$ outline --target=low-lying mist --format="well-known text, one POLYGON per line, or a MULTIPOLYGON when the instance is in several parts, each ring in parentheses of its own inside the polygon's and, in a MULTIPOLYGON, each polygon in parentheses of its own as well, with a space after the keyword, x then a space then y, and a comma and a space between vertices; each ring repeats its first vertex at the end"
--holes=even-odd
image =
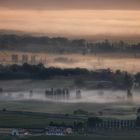
MULTIPOLYGON (((25 100, 45 101, 57 102, 72 103, 103 103, 126 102, 128 101, 127 94, 128 93, 124 90, 80 90, 80 94, 78 95, 77 96, 76 90, 73 90, 69 91, 69 96, 63 95, 65 94, 53 95, 55 94, 50 95, 46 95, 45 90, 46 89, 34 89, 36 90, 26 91, 4 91, 4 92, 0 94, 0 100, 8 100, 12 101, 25 100)), ((140 98, 139 91, 133 91, 133 96, 131 100, 135 103, 138 103, 140 100, 140 98)))

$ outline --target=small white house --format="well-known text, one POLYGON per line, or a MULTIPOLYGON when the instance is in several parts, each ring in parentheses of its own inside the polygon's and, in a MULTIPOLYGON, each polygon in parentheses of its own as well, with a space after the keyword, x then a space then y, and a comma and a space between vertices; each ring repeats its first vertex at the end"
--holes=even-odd
POLYGON ((74 132, 72 132, 72 128, 66 128, 66 134, 70 135, 74 132))
POLYGON ((19 130, 14 128, 13 127, 11 134, 13 136, 19 136, 19 130))

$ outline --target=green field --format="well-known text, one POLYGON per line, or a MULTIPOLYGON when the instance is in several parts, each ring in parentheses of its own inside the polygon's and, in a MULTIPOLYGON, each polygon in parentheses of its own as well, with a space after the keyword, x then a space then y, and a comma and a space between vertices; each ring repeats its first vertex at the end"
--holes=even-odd
POLYGON ((68 119, 67 117, 63 117, 63 119, 61 116, 55 117, 55 115, 49 116, 47 115, 49 114, 41 113, 42 114, 38 113, 24 112, 18 112, 20 111, 16 112, 17 111, 13 112, 9 111, 3 112, 1 110, 0 115, 0 127, 6 127, 10 128, 8 127, 17 128, 43 128, 47 127, 50 123, 50 122, 54 122, 55 123, 60 124, 64 123, 68 125, 73 125, 74 121, 78 122, 82 120, 77 119, 73 118, 75 119, 68 119))
POLYGON ((78 109, 82 109, 89 112, 90 113, 97 115, 100 111, 104 112, 104 117, 107 117, 119 119, 135 119, 136 117, 136 109, 138 105, 134 104, 118 103, 101 103, 103 104, 97 103, 71 103, 57 102, 39 101, 1 101, 0 104, 0 109, 1 111, 4 107, 5 108, 10 111, 22 111, 35 112, 60 114, 73 114, 73 111, 78 109))
POLYGON ((48 126, 48 124, 52 121, 60 124, 64 122, 66 124, 72 125, 75 120, 64 119, 50 118, 47 117, 46 113, 57 114, 72 115, 74 110, 79 109, 87 110, 88 112, 92 113, 93 116, 97 114, 98 114, 99 111, 104 111, 104 116, 102 117, 121 119, 134 119, 136 118, 135 107, 134 105, 118 104, 100 104, 80 103, 61 103, 49 102, 29 101, 1 101, 0 104, 0 110, 1 110, 6 107, 7 111, 6 112, 0 111, 0 126, 3 127, 14 127, 33 128, 40 128, 48 126), (11 111, 19 111, 16 113, 11 113, 11 111), (27 113, 25 112, 33 112, 31 113, 27 113), (18 112, 23 112, 21 113, 18 112))

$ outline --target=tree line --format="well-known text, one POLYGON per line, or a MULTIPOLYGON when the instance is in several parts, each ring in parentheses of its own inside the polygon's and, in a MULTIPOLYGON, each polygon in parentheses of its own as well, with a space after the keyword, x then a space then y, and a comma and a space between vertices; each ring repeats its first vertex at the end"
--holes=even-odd
POLYGON ((12 35, 1 34, 0 37, 0 50, 15 50, 19 51, 38 52, 42 52, 61 53, 79 53, 84 54, 91 53, 109 53, 114 52, 114 53, 118 52, 129 53, 140 53, 140 43, 129 44, 129 43, 123 41, 113 42, 107 40, 95 42, 90 42, 84 39, 70 39, 63 37, 52 37, 52 38, 45 36, 38 36, 22 35, 10 34, 12 35))
POLYGON ((0 66, 0 80, 15 79, 49 79, 59 77, 63 77, 72 78, 78 82, 89 80, 94 81, 107 81, 111 82, 113 86, 121 88, 126 88, 127 90, 128 86, 130 88, 133 86, 134 82, 139 83, 140 86, 140 73, 138 73, 134 75, 127 73, 128 72, 118 70, 114 72, 109 69, 97 70, 91 71, 87 69, 81 68, 69 68, 65 69, 52 67, 46 68, 45 68, 43 64, 33 65, 31 65, 26 63, 22 65, 15 65, 17 64, 5 66, 1 65, 0 66))

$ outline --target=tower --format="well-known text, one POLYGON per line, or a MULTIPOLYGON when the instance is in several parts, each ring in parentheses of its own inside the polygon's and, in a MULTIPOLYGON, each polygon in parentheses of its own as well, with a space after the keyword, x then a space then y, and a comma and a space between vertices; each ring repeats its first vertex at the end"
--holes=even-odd
POLYGON ((24 63, 28 63, 28 55, 22 55, 22 61, 23 65, 24 63))
POLYGON ((11 56, 12 62, 12 63, 17 64, 18 62, 18 55, 15 55, 15 54, 11 56))
POLYGON ((31 63, 32 65, 36 64, 36 57, 37 56, 33 55, 31 57, 31 63))

